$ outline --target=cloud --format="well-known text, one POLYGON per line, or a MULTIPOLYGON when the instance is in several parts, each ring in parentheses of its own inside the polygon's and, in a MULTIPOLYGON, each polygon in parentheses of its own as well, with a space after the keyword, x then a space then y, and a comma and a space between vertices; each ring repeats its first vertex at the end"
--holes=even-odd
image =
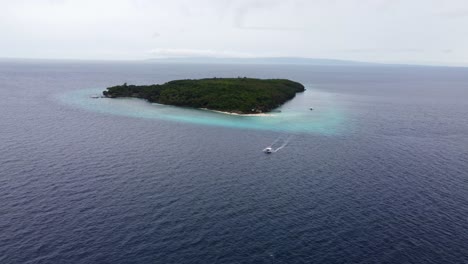
POLYGON ((452 53, 455 51, 452 49, 447 48, 443 49, 420 49, 416 48, 398 49, 385 49, 367 48, 364 48, 360 49, 349 49, 339 50, 339 52, 348 53, 377 53, 375 54, 384 53, 390 54, 395 53, 410 53, 408 54, 415 53, 438 53, 436 52, 445 53, 452 53))
POLYGON ((468 17, 468 9, 462 9, 458 10, 454 10, 449 12, 442 12, 436 14, 438 15, 445 18, 454 19, 464 18, 468 17))
POLYGON ((357 60, 410 62, 427 60, 468 63, 468 37, 465 24, 468 20, 468 0, 414 0, 410 1, 398 0, 183 0, 16 0, 0 0, 3 12, 0 18, 0 28, 1 42, 0 57, 120 59, 145 59, 151 57, 266 57, 270 56, 301 57, 316 57, 357 60))
POLYGON ((199 49, 162 49, 158 48, 150 51, 151 56, 155 58, 180 58, 199 57, 222 58, 242 58, 253 57, 252 54, 245 53, 232 51, 221 50, 199 49))
POLYGON ((237 25, 237 28, 248 30, 258 30, 277 31, 302 31, 306 30, 306 28, 296 27, 283 27, 265 26, 255 26, 241 25, 237 25))
POLYGON ((363 48, 361 49, 350 49, 340 50, 341 52, 350 53, 379 53, 383 52, 388 53, 418 53, 426 51, 423 49, 412 48, 404 49, 381 49, 367 48, 363 48))
POLYGON ((251 30, 257 30, 280 31, 299 31, 306 29, 302 27, 281 26, 267 25, 254 25, 250 24, 246 21, 249 16, 255 17, 255 12, 269 10, 276 8, 282 3, 276 0, 272 1, 255 0, 255 1, 244 2, 237 7, 234 12, 234 19, 233 17, 234 26, 240 29, 251 30))
POLYGON ((63 4, 67 1, 65 0, 49 0, 48 2, 53 5, 58 5, 63 4))

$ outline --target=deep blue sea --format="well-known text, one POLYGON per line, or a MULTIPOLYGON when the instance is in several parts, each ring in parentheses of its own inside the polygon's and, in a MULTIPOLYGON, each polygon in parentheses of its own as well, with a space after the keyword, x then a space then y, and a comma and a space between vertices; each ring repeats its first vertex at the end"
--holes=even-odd
POLYGON ((397 66, 214 65, 67 61, 1 61, 0 67, 0 263, 181 263, 468 263, 468 68, 397 66), (269 116, 248 117, 228 115, 206 111, 151 104, 138 99, 89 98, 111 85, 164 83, 175 78, 238 77, 287 78, 303 83, 307 90, 269 116), (271 145, 278 151, 268 156, 261 150, 271 145))

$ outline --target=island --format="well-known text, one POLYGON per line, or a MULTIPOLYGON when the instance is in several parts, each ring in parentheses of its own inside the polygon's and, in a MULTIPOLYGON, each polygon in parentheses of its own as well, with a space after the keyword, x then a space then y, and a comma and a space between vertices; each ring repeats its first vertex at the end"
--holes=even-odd
POLYGON ((238 78, 216 78, 196 79, 174 80, 163 84, 143 85, 130 85, 124 84, 107 88, 102 94, 108 98, 131 97, 145 99, 150 102, 154 103, 211 110, 239 114, 257 114, 269 112, 295 97, 296 93, 305 91, 304 86, 300 83, 285 79, 261 79, 240 77, 238 78))

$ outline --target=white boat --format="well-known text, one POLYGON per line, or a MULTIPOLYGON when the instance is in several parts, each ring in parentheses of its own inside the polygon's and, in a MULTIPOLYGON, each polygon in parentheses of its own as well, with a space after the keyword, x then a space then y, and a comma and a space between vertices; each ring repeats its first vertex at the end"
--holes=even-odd
POLYGON ((263 152, 267 154, 271 154, 273 151, 271 147, 268 147, 264 149, 263 152))
POLYGON ((89 97, 92 97, 90 98, 97 99, 101 97, 97 95, 93 95, 89 97))

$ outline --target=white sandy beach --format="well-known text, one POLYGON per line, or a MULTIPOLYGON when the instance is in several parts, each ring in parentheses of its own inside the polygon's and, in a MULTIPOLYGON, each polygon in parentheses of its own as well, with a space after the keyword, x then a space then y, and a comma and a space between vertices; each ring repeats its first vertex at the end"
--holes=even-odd
POLYGON ((230 115, 241 116, 246 116, 263 117, 271 117, 275 115, 268 113, 248 114, 242 114, 230 112, 226 112, 217 110, 213 110, 205 108, 199 108, 202 110, 213 112, 230 115))

